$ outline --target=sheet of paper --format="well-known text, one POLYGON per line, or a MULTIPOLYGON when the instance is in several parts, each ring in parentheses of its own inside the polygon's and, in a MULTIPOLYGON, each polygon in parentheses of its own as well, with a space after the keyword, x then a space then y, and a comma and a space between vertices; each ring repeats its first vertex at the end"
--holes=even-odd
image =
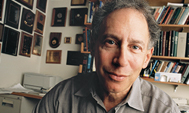
POLYGON ((23 92, 27 93, 32 91, 34 90, 27 89, 23 87, 20 83, 17 84, 11 87, 5 88, 0 88, 0 94, 7 94, 8 93, 9 94, 13 92, 23 92))

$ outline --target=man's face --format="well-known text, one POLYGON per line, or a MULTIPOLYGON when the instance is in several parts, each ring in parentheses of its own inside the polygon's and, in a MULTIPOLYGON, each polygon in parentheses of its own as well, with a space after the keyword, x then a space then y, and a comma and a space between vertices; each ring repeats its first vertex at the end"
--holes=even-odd
POLYGON ((141 69, 146 67, 149 61, 153 51, 153 48, 149 49, 147 49, 149 41, 149 33, 147 23, 144 16, 139 12, 134 9, 130 9, 126 8, 128 9, 123 9, 117 10, 108 15, 101 27, 100 33, 98 38, 96 42, 95 51, 96 70, 101 84, 108 92, 115 92, 113 93, 123 92, 130 89, 130 87, 136 79, 140 73, 141 69))

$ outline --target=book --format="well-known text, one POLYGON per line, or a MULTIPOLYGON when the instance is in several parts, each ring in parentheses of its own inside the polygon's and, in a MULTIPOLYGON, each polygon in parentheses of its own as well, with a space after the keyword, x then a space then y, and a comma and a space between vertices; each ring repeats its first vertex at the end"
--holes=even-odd
POLYGON ((166 33, 165 46, 165 56, 168 56, 169 44, 170 32, 171 31, 167 31, 166 33))
POLYGON ((163 31, 163 35, 162 44, 162 56, 165 56, 165 50, 166 38, 166 31, 163 31))
POLYGON ((187 18, 189 14, 189 8, 187 7, 186 6, 185 10, 182 15, 178 23, 178 25, 184 25, 184 23, 185 23, 187 18))
POLYGON ((181 7, 181 10, 179 14, 174 23, 174 24, 178 24, 179 21, 182 15, 185 10, 185 7, 181 7))
POLYGON ((189 33, 187 33, 186 46, 185 57, 189 57, 189 33))
POLYGON ((182 74, 184 70, 187 65, 188 64, 181 63, 180 65, 181 67, 178 73, 181 73, 182 74))
POLYGON ((152 67, 149 75, 151 77, 155 77, 153 76, 152 75, 152 74, 156 65, 158 61, 159 60, 154 60, 152 63, 152 67))
POLYGON ((162 24, 167 24, 171 17, 174 11, 174 8, 171 7, 171 8, 164 20, 162 24))
POLYGON ((186 44, 186 40, 187 34, 186 32, 179 32, 179 33, 178 37, 179 35, 178 39, 177 50, 177 57, 185 57, 186 44))
POLYGON ((172 37, 172 31, 169 31, 168 43, 167 52, 167 56, 171 56, 171 49, 172 37))
POLYGON ((165 72, 166 72, 170 73, 174 63, 173 62, 169 62, 169 64, 168 64, 165 72))
POLYGON ((165 6, 162 6, 159 11, 158 14, 157 19, 156 17, 156 21, 158 21, 162 13, 165 8, 165 6))
POLYGON ((174 51, 173 56, 176 57, 177 55, 177 50, 178 38, 178 33, 180 32, 176 31, 175 31, 174 44, 174 51))
POLYGON ((159 56, 162 56, 162 45, 163 35, 163 31, 160 32, 159 47, 159 56))
POLYGON ((175 31, 172 31, 171 43, 170 47, 171 46, 170 50, 171 48, 170 52, 170 56, 174 56, 174 45, 175 35, 175 31))
POLYGON ((181 83, 184 83, 186 79, 189 72, 189 66, 187 66, 187 68, 183 75, 182 74, 181 83))
POLYGON ((167 12, 170 8, 170 6, 165 6, 161 13, 161 14, 157 21, 159 24, 162 22, 165 17, 167 12))
POLYGON ((168 5, 165 10, 165 13, 164 13, 162 18, 159 23, 161 24, 165 22, 166 18, 167 18, 169 13, 170 13, 171 9, 170 5, 169 7, 168 5))
POLYGON ((169 62, 168 61, 164 61, 164 63, 160 71, 161 72, 165 72, 166 69, 169 62))
POLYGON ((169 23, 170 24, 174 24, 181 10, 181 7, 177 7, 169 23))
POLYGON ((175 71, 179 63, 178 61, 174 66, 171 72, 171 73, 175 73, 175 71))
POLYGON ((166 23, 167 24, 169 24, 173 16, 175 11, 176 11, 176 8, 173 8, 173 11, 168 20, 166 23))

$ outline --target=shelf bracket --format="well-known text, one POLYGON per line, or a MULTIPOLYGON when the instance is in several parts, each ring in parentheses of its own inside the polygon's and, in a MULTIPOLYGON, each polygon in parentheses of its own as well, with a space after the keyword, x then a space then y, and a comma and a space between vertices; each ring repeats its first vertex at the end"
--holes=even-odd
POLYGON ((178 87, 178 85, 174 85, 174 91, 175 93, 178 87))

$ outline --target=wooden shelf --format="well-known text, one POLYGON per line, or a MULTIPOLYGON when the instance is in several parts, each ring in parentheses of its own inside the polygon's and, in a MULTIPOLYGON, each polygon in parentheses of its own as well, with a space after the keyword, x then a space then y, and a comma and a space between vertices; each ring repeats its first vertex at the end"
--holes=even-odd
POLYGON ((87 14, 85 14, 85 17, 84 24, 87 28, 91 29, 92 27, 92 23, 87 23, 87 14))
POLYGON ((84 51, 84 43, 82 41, 81 46, 81 53, 90 53, 90 51, 84 51))
POLYGON ((189 3, 189 0, 168 0, 170 1, 166 0, 147 0, 147 2, 148 2, 150 6, 160 6, 167 5, 167 2, 176 3, 185 3, 185 4, 189 3))
POLYGON ((22 96, 30 98, 38 99, 42 99, 43 97, 43 96, 31 94, 28 93, 16 92, 11 93, 14 95, 22 96))
POLYGON ((164 56, 152 56, 152 59, 157 59, 166 60, 170 60, 174 61, 172 60, 177 61, 187 61, 188 63, 189 59, 189 58, 185 57, 184 58, 182 57, 178 57, 164 56))
POLYGON ((154 79, 150 78, 140 77, 143 79, 150 82, 157 83, 161 83, 165 84, 176 85, 189 86, 189 85, 180 83, 171 82, 167 82, 155 81, 154 79))
POLYGON ((169 24, 159 24, 160 27, 162 31, 168 31, 173 30, 183 32, 189 32, 189 25, 183 25, 169 24))

